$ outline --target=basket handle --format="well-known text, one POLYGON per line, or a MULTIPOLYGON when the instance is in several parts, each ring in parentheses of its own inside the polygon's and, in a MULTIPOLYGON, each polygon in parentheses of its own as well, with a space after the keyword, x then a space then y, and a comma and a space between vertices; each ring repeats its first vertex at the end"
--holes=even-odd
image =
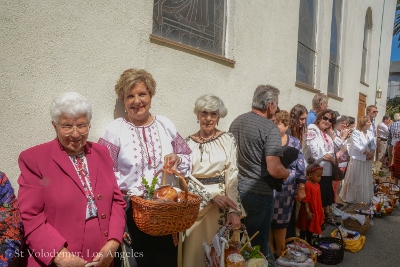
POLYGON ((344 240, 340 230, 337 224, 331 223, 330 224, 334 226, 335 226, 340 235, 341 241, 342 241, 342 245, 344 245, 344 240))
POLYGON ((360 203, 358 203, 354 204, 353 210, 356 211, 357 207, 359 207, 359 210, 361 214, 361 212, 363 207, 367 208, 368 211, 370 208, 371 207, 367 207, 369 206, 362 202, 360 203))
POLYGON ((285 240, 285 244, 287 244, 289 242, 293 241, 293 242, 295 246, 295 250, 297 248, 296 243, 298 242, 302 243, 307 246, 307 247, 310 251, 311 258, 314 258, 315 256, 315 254, 311 246, 304 240, 300 238, 294 237, 290 237, 292 238, 288 238, 285 240))
MULTIPOLYGON (((185 194, 184 202, 187 202, 188 200, 188 189, 187 184, 182 174, 173 169, 169 169, 168 171, 172 172, 174 175, 178 176, 183 187, 185 194)), ((154 175, 156 177, 162 172, 166 171, 166 169, 162 168, 154 175)))

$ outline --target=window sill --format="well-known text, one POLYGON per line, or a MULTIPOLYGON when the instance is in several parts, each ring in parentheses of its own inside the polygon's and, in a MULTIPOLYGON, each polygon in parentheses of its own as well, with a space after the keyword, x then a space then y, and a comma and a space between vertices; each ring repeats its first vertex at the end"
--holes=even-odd
POLYGON ((311 87, 308 85, 304 84, 300 82, 295 82, 295 86, 301 89, 314 93, 320 93, 321 91, 312 87, 311 87))
POLYGON ((343 98, 340 97, 334 94, 330 93, 327 94, 329 98, 337 100, 341 102, 343 101, 343 98))
POLYGON ((370 86, 366 83, 362 81, 360 81, 360 83, 367 87, 368 87, 370 86))
POLYGON ((235 64, 235 61, 221 56, 216 55, 212 53, 195 48, 181 43, 175 42, 165 38, 152 34, 150 34, 150 41, 157 44, 166 46, 173 49, 177 49, 191 54, 193 55, 200 56, 205 58, 230 67, 234 68, 235 64))

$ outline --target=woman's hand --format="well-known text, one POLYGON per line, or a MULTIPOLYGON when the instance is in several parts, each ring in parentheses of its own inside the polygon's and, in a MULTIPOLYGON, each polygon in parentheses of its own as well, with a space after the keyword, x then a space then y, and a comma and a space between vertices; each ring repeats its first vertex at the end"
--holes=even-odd
POLYGON ((312 215, 314 214, 309 211, 306 211, 307 217, 308 220, 312 220, 314 215, 312 215))
MULTIPOLYGON (((168 157, 168 161, 167 163, 168 169, 171 169, 176 170, 178 165, 179 165, 181 161, 180 157, 176 154, 175 153, 171 153, 166 156, 165 157, 165 161, 168 157)), ((172 172, 167 172, 170 174, 172 174, 172 172)))
POLYGON ((99 267, 107 267, 110 265, 114 258, 115 253, 118 248, 120 244, 117 240, 113 239, 110 239, 102 248, 95 258, 94 257, 93 262, 99 262, 94 266, 99 267))
POLYGON ((326 132, 332 139, 333 141, 335 139, 335 135, 333 130, 331 125, 327 130, 326 128, 326 132))
POLYGON ((211 200, 213 204, 214 204, 219 208, 223 210, 229 208, 231 208, 235 210, 236 211, 238 211, 236 203, 233 200, 226 196, 221 195, 217 195, 211 200))
POLYGON ((342 141, 346 140, 349 136, 350 137, 351 134, 349 130, 347 129, 343 129, 341 132, 341 137, 342 141))
POLYGON ((229 212, 227 216, 227 218, 226 225, 231 224, 232 224, 233 229, 239 229, 241 226, 240 216, 237 213, 233 212, 229 212))
POLYGON ((74 254, 69 252, 67 248, 62 248, 57 254, 53 260, 53 262, 56 266, 61 267, 83 267, 87 262, 83 259, 79 257, 74 255, 74 254))
POLYGON ((299 202, 303 201, 303 200, 306 196, 305 190, 305 186, 302 182, 301 184, 299 184, 296 195, 299 202))
POLYGON ((331 163, 335 163, 335 161, 333 157, 329 154, 328 153, 323 156, 323 160, 333 162, 331 163))

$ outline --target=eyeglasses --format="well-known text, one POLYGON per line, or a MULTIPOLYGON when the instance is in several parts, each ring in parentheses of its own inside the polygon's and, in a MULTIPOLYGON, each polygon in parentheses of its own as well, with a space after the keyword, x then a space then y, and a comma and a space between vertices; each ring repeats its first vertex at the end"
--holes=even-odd
POLYGON ((378 113, 378 111, 373 111, 373 113, 378 113))
POLYGON ((329 121, 331 124, 335 122, 335 119, 329 118, 325 116, 322 116, 322 119, 326 121, 329 121))
POLYGON ((90 124, 82 124, 74 126, 68 125, 60 125, 64 136, 69 136, 73 134, 75 130, 76 130, 78 134, 83 136, 88 134, 90 128, 90 124))

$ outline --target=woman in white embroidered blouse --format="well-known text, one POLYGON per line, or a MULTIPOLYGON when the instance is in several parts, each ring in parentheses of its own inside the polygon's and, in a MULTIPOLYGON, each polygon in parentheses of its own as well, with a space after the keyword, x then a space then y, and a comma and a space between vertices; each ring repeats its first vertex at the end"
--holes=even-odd
POLYGON ((376 146, 374 139, 373 132, 369 131, 371 123, 369 116, 363 116, 358 119, 357 128, 352 134, 351 139, 351 143, 349 149, 350 160, 340 195, 343 201, 351 203, 358 203, 362 202, 366 203, 370 203, 373 193, 372 163, 376 146))
POLYGON ((239 228, 241 212, 240 201, 238 191, 237 175, 238 171, 236 163, 237 157, 235 137, 230 133, 216 129, 219 119, 226 116, 227 111, 221 99, 212 95, 205 95, 198 98, 195 103, 194 113, 196 114, 200 126, 200 130, 185 139, 192 151, 192 174, 190 179, 188 179, 188 187, 189 191, 202 196, 203 200, 200 207, 200 212, 194 225, 186 231, 183 250, 183 266, 204 266, 202 241, 204 240, 211 245, 212 238, 223 225, 232 224, 233 228, 239 228))
MULTIPOLYGON (((124 103, 127 114, 124 118, 119 118, 111 122, 98 142, 107 146, 114 162, 114 171, 119 187, 129 202, 129 196, 143 194, 144 187, 142 183, 142 178, 146 179, 150 185, 155 174, 163 167, 166 156, 168 156, 168 166, 187 176, 190 172, 190 155, 191 151, 170 120, 162 116, 153 116, 150 112, 152 98, 156 91, 156 83, 151 74, 144 70, 128 69, 123 73, 115 86, 115 90, 118 96, 124 103)), ((139 266, 177 266, 177 248, 174 244, 171 235, 163 236, 150 236, 139 230, 133 220, 132 208, 127 208, 127 227, 132 239, 131 248, 136 252, 143 252, 144 257, 137 257, 136 260, 139 266)), ((177 181, 173 175, 167 175, 167 184, 176 185, 177 181)), ((157 184, 161 185, 161 178, 157 184)))
POLYGON ((306 141, 306 148, 304 145, 303 147, 305 158, 313 157, 317 162, 321 162, 320 164, 323 168, 323 174, 320 183, 322 202, 325 214, 325 221, 334 222, 334 218, 330 215, 330 207, 334 202, 334 193, 332 185, 332 169, 335 161, 334 148, 334 140, 340 138, 335 138, 333 131, 336 121, 336 117, 335 112, 329 109, 327 109, 317 114, 316 122, 308 126, 306 141))

